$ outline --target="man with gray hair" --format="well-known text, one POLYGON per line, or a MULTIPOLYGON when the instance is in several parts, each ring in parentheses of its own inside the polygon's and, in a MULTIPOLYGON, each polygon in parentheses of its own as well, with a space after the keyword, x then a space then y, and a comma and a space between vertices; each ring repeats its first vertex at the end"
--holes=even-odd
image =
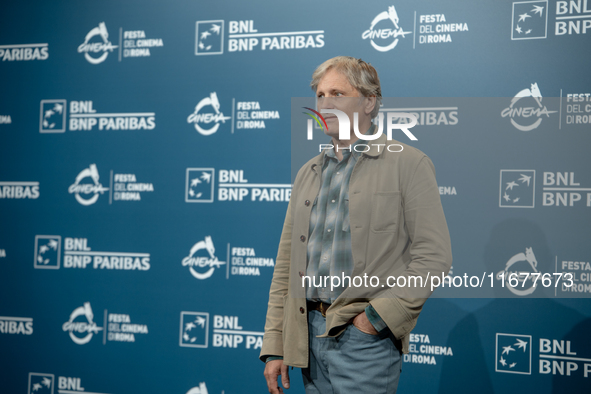
POLYGON ((259 358, 267 363, 264 372, 270 394, 284 392, 277 382, 280 375, 283 388, 289 388, 288 366, 301 367, 306 393, 396 393, 403 353, 408 353, 409 335, 431 290, 416 285, 416 281, 448 273, 451 263, 451 244, 431 160, 419 150, 376 134, 372 119, 377 116, 382 95, 378 75, 374 67, 360 59, 340 56, 326 61, 315 70, 311 85, 317 96, 319 109, 343 111, 350 119, 349 138, 340 137, 338 116, 331 114, 324 117, 333 148, 325 150, 302 167, 296 176, 283 228, 270 292, 263 344, 259 358), (369 137, 377 137, 368 148, 356 149, 359 139, 353 128, 369 137), (415 287, 396 287, 386 280, 393 277, 415 282, 415 287), (344 279, 336 287, 325 279, 335 277, 344 279), (402 149, 391 151, 383 147, 393 142, 402 149), (367 284, 367 277, 380 279, 376 286, 367 284), (354 279, 366 278, 361 286, 354 279))

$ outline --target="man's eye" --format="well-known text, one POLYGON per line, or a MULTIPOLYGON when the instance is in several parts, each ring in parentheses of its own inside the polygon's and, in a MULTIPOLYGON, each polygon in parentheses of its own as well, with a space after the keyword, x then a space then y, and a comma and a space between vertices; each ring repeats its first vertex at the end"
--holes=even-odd
POLYGON ((339 92, 335 93, 335 96, 340 97, 338 96, 343 96, 343 94, 344 93, 339 92))

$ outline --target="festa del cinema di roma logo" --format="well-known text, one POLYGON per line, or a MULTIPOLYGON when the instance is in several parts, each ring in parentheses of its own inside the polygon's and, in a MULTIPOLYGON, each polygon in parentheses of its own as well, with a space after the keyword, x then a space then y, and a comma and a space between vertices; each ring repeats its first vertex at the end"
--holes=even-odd
POLYGON ((232 117, 224 116, 223 112, 220 111, 220 104, 216 92, 212 92, 209 97, 206 97, 199 101, 193 113, 187 118, 187 122, 193 124, 197 132, 206 136, 213 134, 218 130, 220 123, 224 123, 232 117), (213 108, 213 112, 206 112, 201 110, 205 107, 209 107, 213 108))
POLYGON ((70 315, 69 320, 62 325, 62 331, 68 332, 70 337, 75 344, 84 345, 90 342, 94 335, 103 330, 103 345, 106 341, 125 342, 136 342, 137 335, 144 335, 149 333, 147 324, 138 324, 132 323, 130 316, 126 314, 112 313, 108 313, 105 309, 104 314, 105 319, 103 323, 103 327, 100 327, 93 321, 94 317, 90 302, 84 302, 83 306, 76 308, 70 315))
POLYGON ((106 26, 104 22, 100 22, 98 26, 90 30, 86 36, 84 41, 78 48, 78 53, 83 53, 87 61, 92 64, 99 64, 106 60, 108 54, 118 47, 111 44, 111 43, 108 39, 109 35, 106 26), (95 37, 99 37, 99 41, 90 41, 95 37))
POLYGON ((86 206, 94 204, 98 199, 100 195, 109 190, 109 188, 103 187, 99 180, 99 173, 96 164, 91 164, 89 167, 81 171, 77 176, 74 184, 71 185, 68 190, 70 194, 74 194, 77 201, 82 205, 86 206), (93 183, 80 183, 86 178, 90 178, 93 183), (86 197, 87 195, 91 195, 90 197, 86 197))
POLYGON ((537 83, 532 83, 531 87, 519 91, 511 101, 510 105, 501 112, 502 118, 509 117, 512 125, 519 130, 526 132, 536 129, 541 123, 544 117, 549 118, 551 113, 555 113, 558 111, 550 111, 542 103, 543 98, 537 83))
POLYGON ((215 270, 215 268, 219 268, 227 262, 219 261, 215 254, 215 248, 211 236, 205 236, 203 240, 194 244, 187 257, 183 258, 182 263, 183 266, 189 266, 190 273, 196 278, 202 280, 211 277, 215 270))
POLYGON ((94 334, 96 334, 104 328, 98 327, 94 321, 93 322, 94 316, 91 306, 89 302, 85 302, 83 306, 76 308, 71 314, 68 321, 64 323, 62 327, 63 331, 68 332, 73 342, 79 345, 83 345, 89 342, 92 338, 94 334), (87 321, 77 321, 75 320, 80 317, 81 317, 87 321))
POLYGON ((511 257, 507 262, 504 269, 498 272, 496 276, 497 280, 504 280, 506 285, 510 292, 518 296, 525 296, 533 293, 536 289, 537 282, 531 274, 540 274, 537 268, 538 264, 537 260, 531 247, 525 248, 525 253, 521 252, 511 257), (510 279, 512 274, 517 278, 518 284, 517 286, 511 286, 510 279))
MULTIPOLYGON (((369 39, 373 48, 381 52, 386 52, 395 48, 399 41, 399 35, 404 39, 406 34, 411 34, 411 31, 404 31, 399 25, 399 18, 394 5, 388 7, 388 11, 384 11, 378 14, 372 21, 369 29, 363 32, 362 37, 364 40, 369 39), (376 29, 376 25, 383 21, 389 21, 394 27, 382 28, 376 29), (380 45, 381 41, 385 44, 380 45), (384 42, 390 42, 387 44, 384 42)), ((384 22, 383 25, 388 22, 384 22)))
POLYGON ((185 394, 209 394, 207 387, 205 382, 200 382, 198 386, 192 388, 185 394))
POLYGON ((560 280, 562 280, 562 288, 569 288, 573 286, 574 282, 574 276, 570 273, 544 273, 539 269, 537 260, 532 247, 526 247, 524 252, 517 253, 509 259, 505 265, 504 269, 499 271, 496 275, 496 279, 504 283, 503 286, 516 296, 526 296, 532 294, 539 287, 557 287, 560 280))

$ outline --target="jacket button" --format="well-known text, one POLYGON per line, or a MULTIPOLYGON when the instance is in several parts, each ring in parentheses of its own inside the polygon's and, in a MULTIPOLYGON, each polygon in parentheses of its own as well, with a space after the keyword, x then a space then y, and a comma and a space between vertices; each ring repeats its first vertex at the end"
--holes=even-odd
POLYGON ((305 313, 305 309, 302 307, 300 307, 300 311, 303 315, 305 313))
POLYGON ((299 276, 302 277, 304 276, 304 272, 303 271, 299 271, 299 276))
POLYGON ((304 242, 305 242, 306 238, 303 234, 300 238, 301 241, 304 242))
POLYGON ((309 206, 310 204, 310 200, 306 200, 305 203, 306 206, 309 206))

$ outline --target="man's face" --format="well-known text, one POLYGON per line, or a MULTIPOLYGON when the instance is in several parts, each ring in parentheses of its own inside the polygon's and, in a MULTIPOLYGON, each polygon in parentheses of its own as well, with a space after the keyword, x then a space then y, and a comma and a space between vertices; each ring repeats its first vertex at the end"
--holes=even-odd
MULTIPOLYGON (((358 112, 360 121, 366 115, 364 106, 365 100, 361 96, 359 91, 352 86, 343 74, 331 68, 323 77, 318 84, 316 93, 318 101, 317 105, 319 113, 321 109, 337 109, 346 113, 349 118, 351 127, 350 133, 353 135, 353 130, 354 120, 353 113, 358 112)), ((339 133, 339 123, 336 115, 330 114, 322 114, 326 121, 328 128, 326 134, 334 138, 338 139, 339 133)), ((366 130, 360 131, 365 132, 366 130)))

